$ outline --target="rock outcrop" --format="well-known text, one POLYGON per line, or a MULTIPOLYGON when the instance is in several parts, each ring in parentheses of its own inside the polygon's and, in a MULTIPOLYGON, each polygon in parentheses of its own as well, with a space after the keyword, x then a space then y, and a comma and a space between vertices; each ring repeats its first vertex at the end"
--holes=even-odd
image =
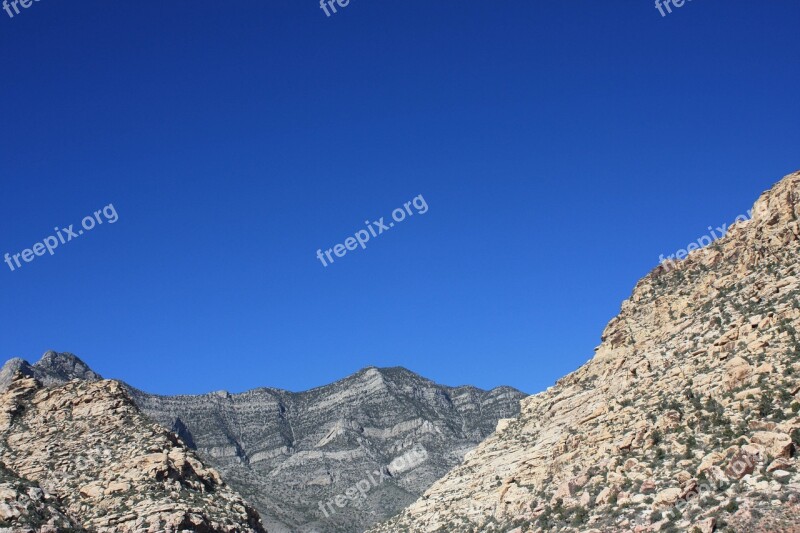
POLYGON ((585 531, 799 531, 800 479, 796 454, 800 439, 800 271, 800 173, 789 175, 758 199, 751 220, 737 222, 723 239, 677 263, 661 265, 639 282, 617 316, 607 325, 593 359, 546 391, 524 400, 521 417, 504 424, 455 468, 398 516, 370 531, 374 533, 585 531))
POLYGON ((152 422, 139 412, 123 386, 115 381, 74 381, 48 389, 35 379, 19 372, 0 396, 0 471, 0 527, 12 531, 88 531, 100 533, 139 532, 264 533, 258 513, 222 481, 218 473, 205 465, 175 435, 152 422))

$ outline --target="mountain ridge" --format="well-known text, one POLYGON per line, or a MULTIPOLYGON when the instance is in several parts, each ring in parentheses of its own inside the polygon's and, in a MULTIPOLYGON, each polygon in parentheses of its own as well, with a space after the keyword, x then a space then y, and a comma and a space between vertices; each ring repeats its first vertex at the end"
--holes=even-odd
MULTIPOLYGON (((499 421, 519 414, 519 401, 527 395, 511 387, 499 386, 487 391, 471 385, 442 386, 405 368, 368 366, 336 382, 299 392, 260 386, 237 394, 222 390, 200 394, 174 395, 150 394, 127 384, 122 384, 141 411, 156 423, 178 435, 180 439, 221 472, 227 482, 256 506, 270 532, 324 530, 356 533, 403 508, 493 431, 499 421), (366 472, 391 471, 390 465, 415 449, 424 450, 425 461, 401 475, 381 477, 382 482, 361 499, 333 513, 321 514, 319 504, 330 500, 364 478, 366 472)), ((75 355, 49 351, 33 366, 20 359, 9 360, 0 372, 1 377, 14 368, 26 369, 29 375, 49 379, 52 383, 101 378, 75 355)))
MULTIPOLYGON (((16 357, 8 359, 0 369, 0 390, 5 386, 2 376, 20 371, 24 375, 34 377, 44 384, 53 384, 64 383, 76 378, 89 381, 104 379, 102 375, 96 372, 76 354, 66 351, 46 350, 38 361, 31 364, 27 359, 16 357), (50 382, 41 380, 41 376, 56 375, 50 382)), ((368 365, 333 382, 298 391, 270 386, 258 386, 238 392, 232 392, 226 389, 221 389, 198 393, 155 393, 136 388, 139 391, 155 397, 196 397, 214 395, 227 395, 236 396, 258 391, 291 394, 301 394, 313 392, 318 389, 323 389, 337 383, 346 382, 372 369, 386 375, 398 371, 442 387, 453 389, 472 389, 484 392, 499 391, 503 392, 514 391, 527 394, 512 386, 501 385, 486 389, 471 384, 449 385, 440 384, 406 367, 398 365, 386 367, 368 365)))

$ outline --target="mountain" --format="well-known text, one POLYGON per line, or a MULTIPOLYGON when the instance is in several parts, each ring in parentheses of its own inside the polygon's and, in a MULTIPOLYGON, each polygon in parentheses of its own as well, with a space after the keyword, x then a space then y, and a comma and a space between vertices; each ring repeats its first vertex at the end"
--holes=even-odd
POLYGON ((755 202, 752 219, 736 223, 722 239, 676 263, 662 264, 643 279, 602 334, 602 341, 590 362, 540 394, 524 399, 520 418, 500 424, 497 431, 397 517, 370 530, 374 533, 431 532, 644 531, 800 531, 800 477, 796 453, 800 442, 800 277, 800 171, 784 178, 755 202))
POLYGON ((38 362, 32 365, 20 358, 14 358, 7 361, 0 371, 0 391, 7 389, 18 373, 30 377, 34 378, 44 385, 60 384, 75 379, 90 381, 96 381, 102 379, 100 375, 94 372, 81 360, 75 355, 68 353, 58 353, 54 351, 47 351, 38 362))
POLYGON ((463 459, 463 455, 493 432, 499 420, 517 415, 523 394, 506 386, 486 392, 473 387, 443 387, 402 368, 368 368, 333 384, 300 393, 264 388, 238 394, 220 392, 197 396, 161 397, 132 390, 132 395, 142 410, 154 420, 178 433, 185 442, 193 442, 200 454, 217 467, 229 482, 258 507, 271 531, 361 532, 369 525, 391 516, 416 499, 426 488, 463 459), (419 466, 404 472, 392 472, 391 462, 418 449, 426 456, 419 466), (347 498, 346 506, 324 505, 366 479, 371 487, 356 498, 347 498))
MULTIPOLYGON (((157 396, 126 385, 127 391, 143 414, 175 434, 209 464, 220 470, 225 480, 257 508, 269 532, 358 532, 395 514, 419 497, 428 487, 461 461, 464 455, 494 431, 499 420, 518 416, 523 393, 506 386, 487 391, 468 386, 454 387, 440 386, 403 368, 367 368, 336 383, 300 393, 264 388, 233 395, 225 391, 193 396, 157 396)), ((33 366, 18 359, 9 361, 0 373, 0 377, 18 368, 35 378, 54 377, 54 382, 100 378, 74 355, 49 352, 33 366)))
POLYGON ((113 381, 75 381, 47 388, 34 378, 18 373, 7 384, 0 398, 0 525, 3 531, 23 532, 28 531, 53 532, 84 531, 102 533, 194 531, 200 533, 265 533, 258 514, 236 493, 223 482, 216 471, 207 467, 171 433, 150 421, 141 414, 122 385, 113 381))

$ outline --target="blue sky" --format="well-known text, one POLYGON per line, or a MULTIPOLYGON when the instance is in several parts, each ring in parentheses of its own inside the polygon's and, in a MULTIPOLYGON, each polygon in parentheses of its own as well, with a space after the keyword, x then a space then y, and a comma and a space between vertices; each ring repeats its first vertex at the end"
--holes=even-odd
POLYGON ((35 360, 47 349, 75 352, 105 376, 119 378, 154 393, 191 393, 269 386, 301 390, 328 383, 367 366, 404 366, 444 384, 512 385, 531 393, 542 390, 589 359, 603 329, 637 281, 667 255, 747 210, 761 192, 800 165, 800 40, 800 3, 793 0, 733 2, 693 1, 663 18, 650 1, 558 2, 355 1, 328 19, 314 0, 122 2, 41 0, 11 19, 0 10, 2 94, 0 161, 2 231, 0 254, 19 252, 112 203, 119 216, 13 271, 0 262, 0 355, 35 360), (430 207, 325 268, 314 254, 333 246, 419 194, 430 207))

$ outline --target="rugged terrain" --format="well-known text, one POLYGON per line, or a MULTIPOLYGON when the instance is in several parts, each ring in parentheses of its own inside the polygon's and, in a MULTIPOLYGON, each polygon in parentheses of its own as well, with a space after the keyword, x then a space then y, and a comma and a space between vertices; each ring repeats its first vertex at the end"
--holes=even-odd
POLYGON ((74 381, 49 388, 20 372, 5 383, 5 389, 0 398, 0 530, 17 532, 34 531, 53 532, 86 531, 101 533, 194 531, 201 533, 265 532, 257 512, 223 482, 216 471, 207 467, 171 433, 150 421, 140 413, 121 384, 114 381, 74 381))
POLYGON ((75 531, 73 532, 86 531, 70 518, 59 500, 46 492, 37 483, 21 478, 0 463, 0 531, 11 531, 16 533, 40 531, 50 533, 75 531))
POLYGON ((134 391, 133 396, 141 409, 157 422, 172 429, 222 472, 225 479, 258 507, 270 531, 362 532, 366 526, 391 516, 416 499, 430 485, 463 459, 464 454, 493 432, 499 419, 518 415, 522 392, 503 387, 486 392, 472 387, 443 387, 402 368, 383 369, 369 368, 333 384, 301 393, 263 388, 240 394, 221 392, 198 396, 161 397, 134 391), (346 506, 323 512, 320 505, 343 493, 371 473, 382 470, 387 474, 361 498, 349 499, 346 506), (399 473, 387 468, 394 459, 411 451, 415 446, 424 448, 427 457, 418 467, 399 473))
MULTIPOLYGON (((487 392, 473 387, 443 387, 402 368, 368 368, 333 384, 300 393, 264 388, 238 394, 219 392, 194 396, 157 396, 124 386, 141 411, 163 427, 174 432, 206 462, 221 471, 223 478, 258 509, 269 532, 358 532, 397 513, 421 495, 424 490, 462 460, 464 455, 494 431, 498 420, 518 415, 523 393, 504 386, 487 392), (407 469, 391 468, 392 462, 416 450, 424 450, 424 460, 407 469), (340 506, 330 503, 353 486, 373 478, 369 488, 340 506)), ((91 381, 102 379, 73 354, 48 352, 34 365, 12 358, 0 372, 0 387, 18 372, 53 385, 74 378, 91 381)))
POLYGON ((617 316, 607 325, 593 359, 546 391, 524 400, 521 417, 501 423, 496 433, 467 455, 466 459, 400 515, 371 531, 375 533, 422 532, 641 531, 800 531, 800 478, 796 453, 800 440, 800 340, 797 329, 800 322, 800 172, 785 178, 757 200, 751 220, 738 222, 723 239, 678 263, 661 265, 639 282, 617 316))

